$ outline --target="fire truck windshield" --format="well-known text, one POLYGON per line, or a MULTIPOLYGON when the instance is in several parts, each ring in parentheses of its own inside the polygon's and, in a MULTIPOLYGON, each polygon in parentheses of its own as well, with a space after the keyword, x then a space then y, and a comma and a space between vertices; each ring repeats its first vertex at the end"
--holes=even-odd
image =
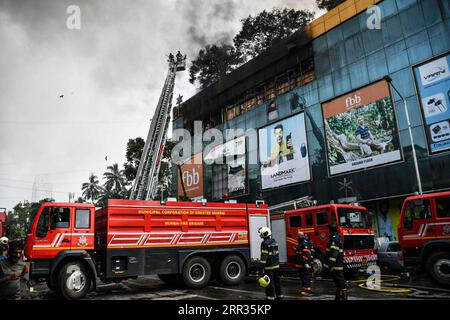
POLYGON ((339 223, 340 227, 345 228, 359 228, 366 229, 371 227, 371 226, 367 211, 363 210, 348 208, 338 208, 337 211, 339 219, 339 223))

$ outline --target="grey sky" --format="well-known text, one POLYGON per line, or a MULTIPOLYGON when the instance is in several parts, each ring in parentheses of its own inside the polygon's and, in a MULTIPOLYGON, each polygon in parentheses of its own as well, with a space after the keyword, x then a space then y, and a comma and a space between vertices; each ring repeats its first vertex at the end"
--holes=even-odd
MULTIPOLYGON (((129 138, 146 137, 150 120, 156 106, 167 70, 165 54, 180 50, 192 58, 204 44, 231 40, 240 27, 239 19, 276 6, 318 11, 313 0, 135 0, 49 1, 0 0, 0 206, 10 209, 19 201, 32 200, 33 181, 37 180, 39 189, 52 189, 52 196, 59 201, 68 201, 68 192, 75 192, 77 197, 81 195, 80 186, 93 171, 100 179, 107 166, 117 162, 122 166, 125 161, 125 147, 129 138), (67 7, 74 4, 81 8, 81 30, 70 30, 66 28, 67 7)), ((188 82, 188 72, 178 75, 174 95, 182 94, 186 99, 195 93, 195 87, 188 82)), ((38 198, 47 192, 38 192, 38 198)))

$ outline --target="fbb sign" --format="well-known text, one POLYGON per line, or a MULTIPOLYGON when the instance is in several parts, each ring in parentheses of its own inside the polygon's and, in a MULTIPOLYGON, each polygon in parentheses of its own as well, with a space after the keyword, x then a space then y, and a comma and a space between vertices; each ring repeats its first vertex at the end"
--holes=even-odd
POLYGON ((181 174, 183 185, 181 182, 180 175, 179 171, 178 178, 178 196, 180 197, 184 196, 184 191, 187 197, 191 198, 199 198, 203 196, 203 163, 202 152, 193 156, 190 161, 182 165, 181 166, 181 174))

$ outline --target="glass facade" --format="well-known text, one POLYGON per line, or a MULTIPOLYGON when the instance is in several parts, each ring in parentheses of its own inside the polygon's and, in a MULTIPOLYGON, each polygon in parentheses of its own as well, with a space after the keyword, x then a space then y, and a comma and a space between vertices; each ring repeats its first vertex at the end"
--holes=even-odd
MULTIPOLYGON (((384 0, 378 4, 382 12, 381 29, 368 29, 366 21, 368 16, 364 11, 312 41, 314 54, 315 80, 275 98, 278 117, 272 121, 268 121, 268 112, 269 102, 262 103, 247 112, 217 126, 221 131, 229 128, 258 129, 283 118, 302 112, 292 107, 290 98, 295 92, 300 97, 305 114, 307 140, 311 173, 310 181, 269 190, 262 190, 259 164, 248 160, 258 158, 258 146, 247 139, 248 183, 249 193, 236 199, 241 202, 251 202, 262 198, 272 205, 281 203, 306 196, 311 196, 320 203, 327 203, 346 197, 356 197, 361 202, 403 196, 418 191, 412 156, 412 151, 402 99, 392 91, 392 98, 394 102, 402 156, 402 161, 330 177, 327 162, 325 133, 322 109, 322 104, 335 98, 376 82, 389 74, 393 84, 407 100, 408 107, 424 192, 450 188, 450 152, 431 155, 428 150, 422 115, 413 72, 414 66, 450 51, 450 6, 448 0, 384 0), (351 183, 347 188, 341 187, 344 178, 351 183)), ((219 175, 209 166, 204 166, 205 199, 217 198, 218 187, 213 185, 219 175)), ((178 118, 174 123, 174 128, 183 127, 183 118, 178 118)))

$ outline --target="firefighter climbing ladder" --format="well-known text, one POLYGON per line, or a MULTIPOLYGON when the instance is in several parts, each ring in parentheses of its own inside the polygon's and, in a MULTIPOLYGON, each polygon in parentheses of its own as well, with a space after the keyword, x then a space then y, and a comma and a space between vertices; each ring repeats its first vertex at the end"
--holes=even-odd
POLYGON ((168 126, 170 122, 170 115, 172 107, 172 102, 175 79, 177 71, 184 71, 186 67, 186 56, 182 56, 179 51, 175 59, 170 53, 169 62, 169 70, 165 82, 150 128, 138 169, 137 175, 133 184, 130 199, 141 200, 152 200, 157 190, 158 178, 160 167, 160 162, 164 148, 168 126))

